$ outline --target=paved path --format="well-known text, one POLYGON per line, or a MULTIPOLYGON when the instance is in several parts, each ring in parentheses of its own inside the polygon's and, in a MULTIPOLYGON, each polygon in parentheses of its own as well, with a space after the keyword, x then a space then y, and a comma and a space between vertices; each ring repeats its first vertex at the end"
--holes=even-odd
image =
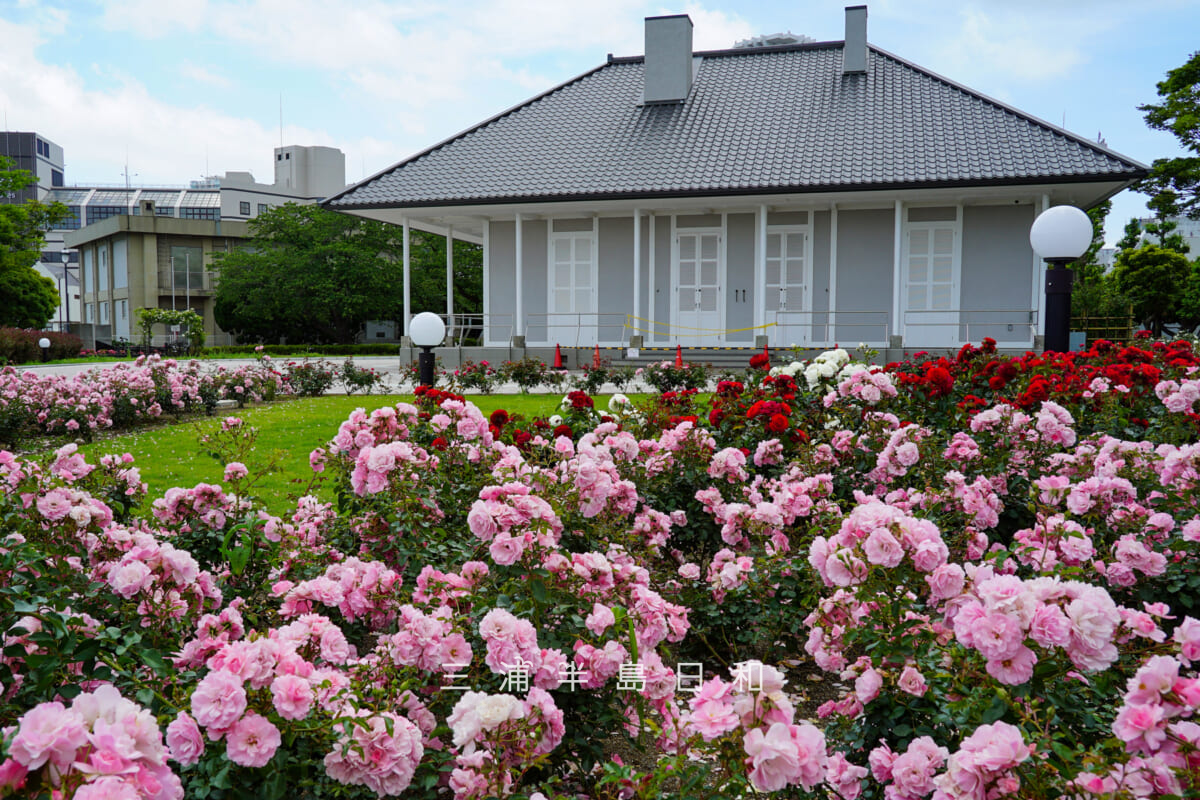
MULTIPOLYGON (((411 384, 401 380, 402 360, 395 356, 354 357, 355 366, 371 368, 384 375, 385 380, 391 391, 399 393, 411 392, 411 384)), ((55 364, 42 365, 38 364, 18 366, 18 370, 57 375, 72 376, 89 371, 111 367, 123 362, 91 362, 87 363, 55 364)), ((257 359, 252 358, 238 359, 196 359, 204 371, 214 371, 222 367, 233 372, 240 367, 256 365, 257 359)), ((492 394, 517 394, 521 391, 515 383, 508 382, 497 385, 492 394)), ((629 388, 629 392, 643 393, 654 391, 649 385, 639 382, 629 388)), ((562 390, 534 389, 533 394, 564 394, 572 388, 566 385, 562 390)), ((333 356, 314 360, 323 360, 339 368, 346 357, 333 356)), ((327 393, 334 394, 346 394, 345 389, 338 381, 327 393)), ((303 359, 290 357, 273 357, 272 361, 282 364, 303 359)), ((608 385, 606 394, 614 393, 615 389, 608 385)), ((577 375, 578 371, 568 371, 569 376, 577 375)), ((178 359, 182 363, 189 359, 178 359)))

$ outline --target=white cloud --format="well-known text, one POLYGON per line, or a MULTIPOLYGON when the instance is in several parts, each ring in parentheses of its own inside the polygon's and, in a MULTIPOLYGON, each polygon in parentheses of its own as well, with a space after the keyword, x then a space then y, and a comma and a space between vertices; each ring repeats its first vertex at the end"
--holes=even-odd
POLYGON ((101 26, 112 31, 131 32, 146 38, 158 38, 166 36, 180 29, 195 31, 204 25, 209 17, 208 0, 121 0, 105 4, 103 13, 99 21, 101 26))
POLYGON ((190 81, 222 89, 227 89, 233 86, 232 80, 203 66, 186 61, 180 68, 180 75, 190 81))
MULTIPOLYGON (((127 154, 130 171, 140 183, 180 184, 207 172, 220 173, 229 170, 250 170, 267 183, 273 179, 272 151, 278 140, 278 129, 201 105, 174 104, 152 96, 141 82, 108 66, 98 68, 115 78, 102 90, 90 90, 72 68, 39 62, 36 50, 48 37, 37 25, 19 25, 0 20, 0 40, 10 44, 0 56, 0 106, 9 109, 9 127, 38 131, 64 148, 67 180, 71 183, 121 183, 127 154), (83 170, 72 167, 77 164, 88 165, 83 170)), ((377 158, 383 147, 377 140, 336 141, 326 132, 302 126, 287 126, 284 131, 285 141, 329 145, 377 158)))

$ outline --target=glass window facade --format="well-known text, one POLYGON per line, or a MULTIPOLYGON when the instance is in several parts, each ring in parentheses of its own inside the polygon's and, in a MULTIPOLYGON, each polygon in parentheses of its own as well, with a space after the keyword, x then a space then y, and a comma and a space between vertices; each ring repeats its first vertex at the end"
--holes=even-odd
POLYGON ((173 245, 170 249, 170 254, 175 292, 203 289, 203 257, 202 248, 198 246, 185 246, 173 245))

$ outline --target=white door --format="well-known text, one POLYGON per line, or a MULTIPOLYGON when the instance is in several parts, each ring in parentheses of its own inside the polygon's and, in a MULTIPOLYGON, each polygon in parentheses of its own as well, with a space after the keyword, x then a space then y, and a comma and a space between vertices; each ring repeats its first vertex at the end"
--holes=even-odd
POLYGON ((764 303, 767 323, 776 322, 776 328, 768 333, 777 346, 803 345, 811 341, 811 320, 808 313, 811 307, 808 285, 808 236, 804 229, 767 231, 764 303))
POLYGON ((906 347, 957 347, 959 343, 959 288, 960 234, 956 225, 949 223, 910 223, 906 234, 904 300, 904 341, 906 347))
POLYGON ((721 251, 721 235, 719 231, 689 232, 676 235, 676 297, 673 332, 678 343, 686 345, 709 346, 721 344, 723 340, 722 286, 724 273, 721 251))
POLYGON ((591 233, 550 234, 552 264, 549 272, 549 296, 548 343, 569 346, 590 346, 596 344, 595 289, 594 249, 591 233))

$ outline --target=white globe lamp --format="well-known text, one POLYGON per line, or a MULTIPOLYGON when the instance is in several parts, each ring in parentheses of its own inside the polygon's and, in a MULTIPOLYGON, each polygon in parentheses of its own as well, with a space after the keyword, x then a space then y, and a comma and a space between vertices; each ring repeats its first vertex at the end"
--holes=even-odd
POLYGON ((1050 352, 1068 352, 1070 345, 1070 327, 1073 272, 1065 266, 1084 254, 1093 241, 1093 224, 1089 217, 1079 208, 1064 205, 1050 208, 1040 214, 1030 229, 1030 242, 1035 253, 1052 266, 1046 271, 1045 292, 1046 297, 1045 338, 1044 350, 1050 352))
POLYGON ((409 333, 411 341, 422 350, 418 355, 419 379, 421 385, 430 386, 434 384, 434 375, 435 357, 431 349, 441 344, 445 336, 446 328, 444 323, 438 315, 431 312, 422 312, 411 319, 409 333))

